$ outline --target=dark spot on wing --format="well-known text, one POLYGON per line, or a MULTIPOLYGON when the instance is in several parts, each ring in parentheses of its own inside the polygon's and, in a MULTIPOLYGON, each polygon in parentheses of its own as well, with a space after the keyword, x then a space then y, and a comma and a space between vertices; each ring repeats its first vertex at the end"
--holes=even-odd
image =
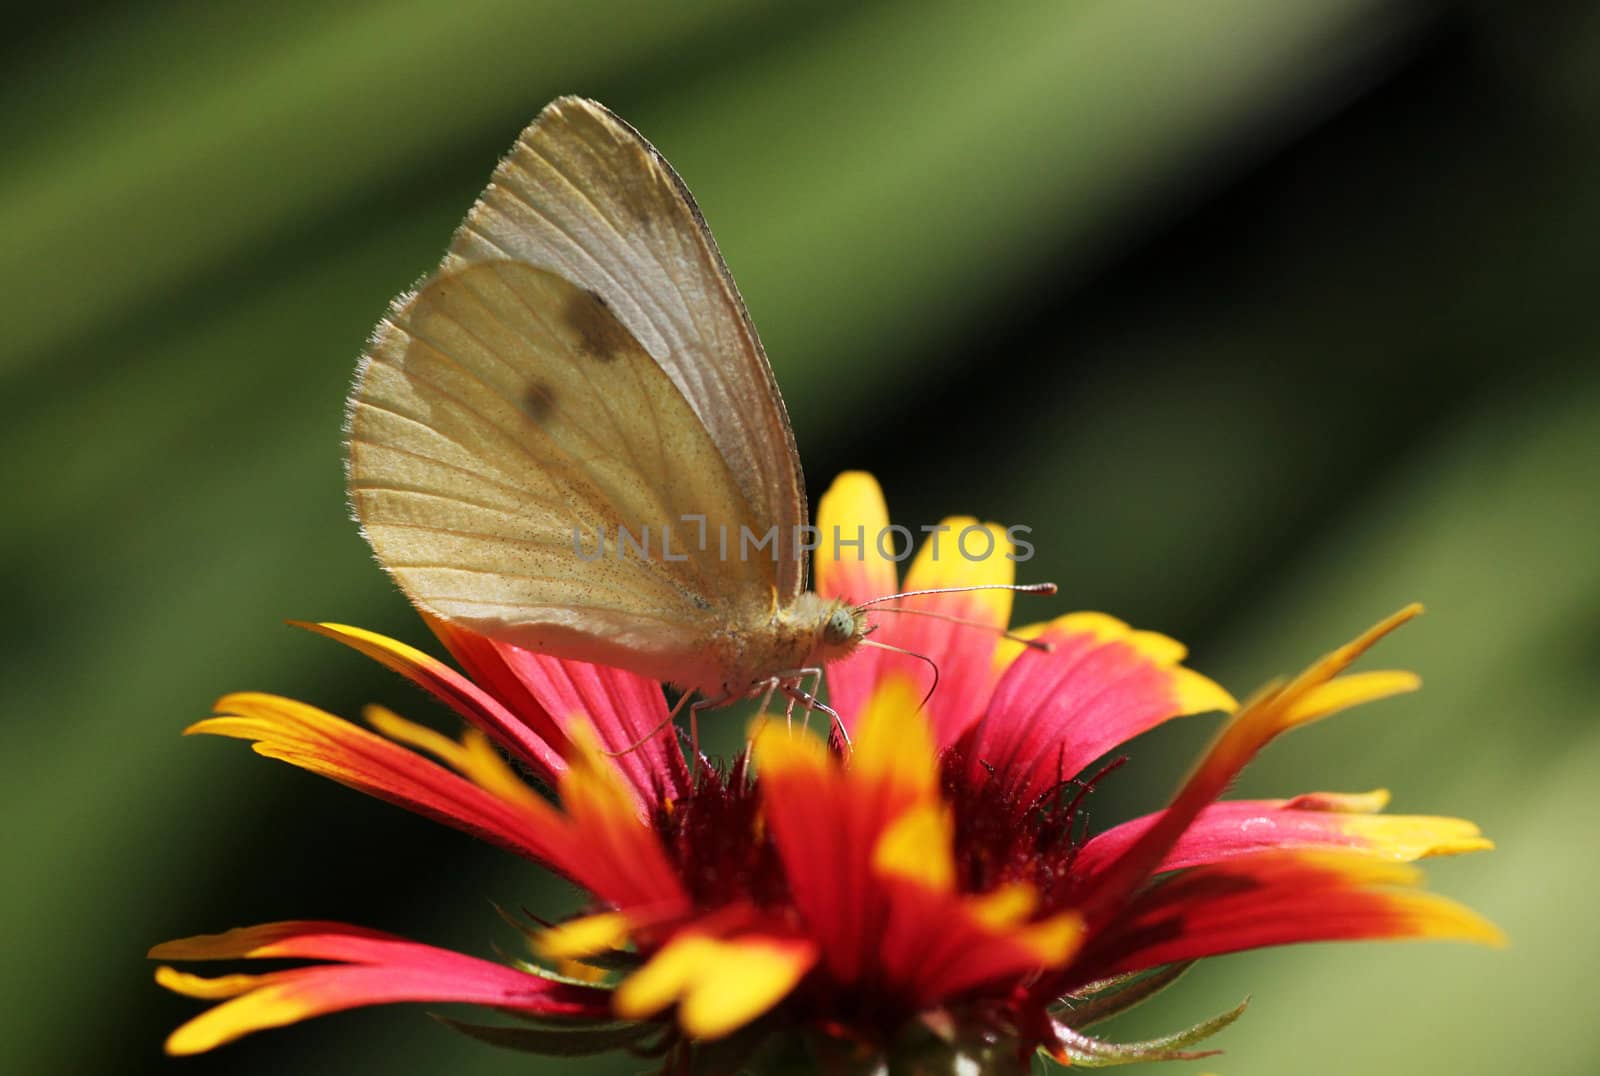
POLYGON ((579 353, 604 363, 613 360, 628 349, 635 349, 639 346, 627 329, 619 322, 602 297, 591 291, 579 290, 573 292, 563 312, 564 321, 577 333, 579 353))
POLYGON ((541 381, 536 381, 530 384, 523 395, 522 404, 523 409, 528 416, 538 422, 544 422, 553 412, 555 404, 555 392, 551 386, 541 381))

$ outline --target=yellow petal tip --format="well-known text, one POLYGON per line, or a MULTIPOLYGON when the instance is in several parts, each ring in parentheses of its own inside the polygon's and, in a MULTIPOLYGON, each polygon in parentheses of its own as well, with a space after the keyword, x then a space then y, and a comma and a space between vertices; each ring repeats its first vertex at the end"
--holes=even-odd
POLYGON ((626 915, 619 913, 601 913, 568 921, 545 930, 534 937, 532 944, 539 955, 552 960, 576 959, 619 948, 627 942, 631 925, 626 915))

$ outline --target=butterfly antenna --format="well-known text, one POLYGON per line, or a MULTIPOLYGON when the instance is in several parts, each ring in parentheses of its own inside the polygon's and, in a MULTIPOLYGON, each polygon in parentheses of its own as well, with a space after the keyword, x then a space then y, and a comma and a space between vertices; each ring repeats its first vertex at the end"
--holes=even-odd
POLYGON ((1058 586, 1052 582, 1029 584, 984 584, 922 589, 882 596, 857 604, 854 608, 859 611, 880 603, 919 596, 992 590, 1007 590, 1016 593, 1051 595, 1058 593, 1058 586))
POLYGON ((918 708, 925 707, 939 684, 940 672, 938 665, 928 656, 889 644, 868 639, 863 639, 859 645, 867 646, 912 657, 924 662, 932 669, 933 681, 918 708))
POLYGON ((898 613, 928 617, 966 626, 994 632, 1002 638, 1042 652, 1048 653, 1053 650, 1052 644, 1038 639, 1024 637, 999 626, 934 611, 891 606, 876 609, 880 613, 898 613))
POLYGON ((612 758, 619 758, 630 754, 658 735, 661 731, 673 723, 693 693, 692 691, 686 691, 679 698, 669 711, 665 718, 644 735, 621 750, 601 752, 607 757, 612 758))

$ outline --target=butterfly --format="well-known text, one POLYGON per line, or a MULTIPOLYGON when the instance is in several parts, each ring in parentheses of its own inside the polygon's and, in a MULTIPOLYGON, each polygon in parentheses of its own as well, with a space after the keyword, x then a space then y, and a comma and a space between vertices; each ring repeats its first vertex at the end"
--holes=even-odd
POLYGON ((870 631, 864 608, 806 590, 807 511, 803 477, 787 413, 755 329, 698 207, 678 174, 638 132, 597 102, 565 96, 550 104, 521 135, 456 233, 437 272, 395 300, 369 340, 348 406, 348 487, 355 514, 381 565, 423 612, 503 643, 558 657, 618 666, 698 695, 700 709, 775 690, 813 706, 823 664, 851 654, 870 631))

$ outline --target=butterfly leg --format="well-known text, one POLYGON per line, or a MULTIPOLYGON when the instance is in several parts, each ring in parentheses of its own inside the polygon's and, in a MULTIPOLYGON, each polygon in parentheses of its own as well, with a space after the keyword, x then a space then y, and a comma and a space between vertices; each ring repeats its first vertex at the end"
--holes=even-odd
POLYGON ((808 729, 811 716, 815 709, 821 705, 816 696, 821 687, 823 670, 819 665, 797 669, 795 676, 795 685, 797 694, 803 697, 805 707, 803 723, 808 729), (810 677, 811 683, 808 689, 804 683, 810 677))
POLYGON ((699 768, 703 758, 698 741, 698 714, 702 711, 716 708, 734 701, 734 696, 726 694, 714 699, 702 699, 689 706, 690 737, 693 760, 691 771, 691 786, 698 777, 699 768))
POLYGON ((818 700, 813 693, 807 692, 800 687, 799 680, 800 676, 815 672, 819 676, 818 685, 813 686, 819 686, 821 669, 798 670, 795 678, 783 684, 781 689, 787 697, 804 705, 808 714, 813 710, 819 710, 830 717, 834 731, 843 747, 848 749, 852 746, 852 742, 839 714, 834 709, 818 700))
POLYGON ((822 671, 820 667, 804 667, 781 672, 760 684, 756 690, 767 689, 762 710, 770 700, 775 688, 779 688, 788 700, 786 707, 786 724, 791 730, 793 712, 797 703, 805 704, 803 727, 808 726, 810 715, 815 706, 814 694, 821 682, 822 671), (807 677, 814 677, 811 691, 807 692, 803 684, 807 677))
POLYGON ((781 682, 781 677, 774 676, 757 683, 750 692, 750 698, 760 693, 763 697, 758 713, 764 716, 769 708, 773 696, 781 682))

